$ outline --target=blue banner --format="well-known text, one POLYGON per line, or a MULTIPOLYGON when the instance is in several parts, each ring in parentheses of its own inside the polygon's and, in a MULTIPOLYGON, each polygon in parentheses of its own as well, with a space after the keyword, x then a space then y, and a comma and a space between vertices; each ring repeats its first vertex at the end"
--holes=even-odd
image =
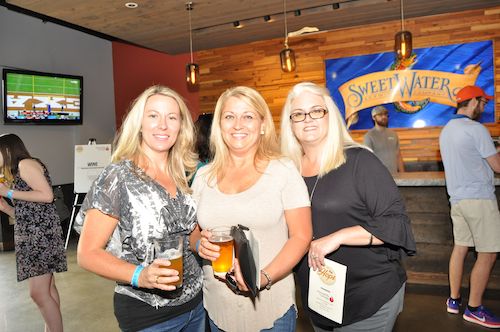
MULTIPOLYGON (((494 69, 493 46, 492 41, 479 42, 415 49, 412 58, 401 62, 396 61, 393 52, 375 54, 326 60, 326 85, 339 108, 345 118, 346 111, 350 118, 354 112, 359 121, 351 125, 350 129, 368 129, 373 127, 373 121, 371 117, 371 110, 374 105, 378 105, 377 101, 380 96, 382 103, 389 111, 389 127, 398 128, 417 128, 431 126, 444 126, 455 112, 456 108, 448 103, 441 102, 435 92, 430 90, 431 84, 442 88, 452 84, 447 81, 446 75, 449 74, 451 80, 458 84, 463 81, 482 87, 487 94, 494 95, 494 69), (389 94, 395 98, 388 100, 381 91, 382 83, 387 81, 387 73, 396 76, 404 70, 412 70, 411 76, 408 72, 406 77, 417 77, 417 73, 429 73, 436 72, 436 77, 440 77, 441 82, 446 83, 433 84, 429 75, 425 76, 428 80, 420 79, 415 86, 419 89, 418 99, 401 101, 401 96, 396 97, 396 88, 393 94, 389 94), (368 96, 365 108, 353 108, 350 104, 350 97, 362 98, 358 90, 360 81, 376 93, 368 96), (348 90, 357 92, 351 96, 347 96, 348 90), (361 81, 365 78, 371 78, 371 81, 361 81), (424 98, 427 93, 429 98, 424 98), (343 96, 339 90, 343 90, 343 96)), ((493 99, 486 106, 480 122, 485 123, 491 123, 495 122, 494 108, 495 104, 493 99)), ((401 83, 410 85, 413 81, 408 80, 401 83)), ((453 92, 453 99, 457 89, 449 90, 453 92)), ((359 99, 355 102, 360 103, 359 99)))

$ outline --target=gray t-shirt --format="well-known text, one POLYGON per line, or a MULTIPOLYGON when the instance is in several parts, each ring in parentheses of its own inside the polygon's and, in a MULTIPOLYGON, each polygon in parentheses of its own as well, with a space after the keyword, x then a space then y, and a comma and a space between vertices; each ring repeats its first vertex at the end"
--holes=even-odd
MULTIPOLYGON (((262 269, 273 260, 288 240, 288 229, 285 217, 285 211, 297 208, 310 206, 307 188, 295 165, 288 159, 284 158, 279 160, 271 160, 258 181, 249 188, 237 194, 226 194, 220 191, 215 181, 209 181, 207 174, 209 165, 200 169, 193 183, 193 196, 197 202, 199 226, 203 229, 224 225, 231 226, 239 224, 248 226, 259 243, 259 264, 262 269)), ((253 303, 249 297, 234 294, 224 283, 214 278, 211 264, 204 264, 204 305, 210 317, 220 329, 227 331, 247 332, 271 328, 276 320, 284 315, 291 306, 295 304, 295 287, 292 273, 272 285, 271 289, 261 291, 253 303)))
POLYGON ((194 298, 201 290, 203 277, 201 269, 194 255, 189 248, 189 235, 196 226, 196 205, 191 196, 178 191, 175 198, 170 197, 169 193, 159 184, 148 176, 130 160, 126 160, 108 165, 94 182, 83 203, 75 222, 75 230, 80 233, 85 217, 86 212, 90 209, 96 209, 105 214, 118 219, 118 224, 107 246, 107 250, 115 256, 130 263, 145 266, 151 263, 154 259, 153 240, 163 238, 173 233, 180 234, 184 237, 183 249, 184 265, 183 285, 181 295, 169 298, 146 289, 136 289, 129 285, 119 284, 115 287, 115 292, 133 297, 154 306, 175 306, 183 304, 194 298))
POLYGON ((445 171, 446 184, 451 203, 454 204, 463 199, 490 199, 495 200, 494 172, 485 159, 497 153, 495 146, 487 129, 480 123, 463 116, 457 115, 457 117, 449 121, 441 132, 439 141, 442 159, 445 171))
POLYGON ((379 159, 389 170, 393 174, 398 172, 398 162, 399 144, 399 140, 397 134, 391 130, 387 128, 380 127, 378 128, 374 127, 365 134, 364 139, 364 144, 370 148, 379 159))

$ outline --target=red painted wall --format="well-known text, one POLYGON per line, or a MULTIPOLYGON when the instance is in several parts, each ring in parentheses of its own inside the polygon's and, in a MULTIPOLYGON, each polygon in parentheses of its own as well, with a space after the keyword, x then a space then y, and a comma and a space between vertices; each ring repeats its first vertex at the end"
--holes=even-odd
POLYGON ((159 52, 139 47, 118 42, 112 42, 113 64, 114 87, 115 95, 115 111, 117 128, 119 128, 124 117, 132 101, 143 91, 148 87, 155 84, 161 84, 171 88, 183 96, 193 117, 193 121, 197 119, 199 112, 199 99, 198 92, 193 92, 188 90, 185 78, 185 65, 190 62, 190 58, 189 54, 183 54, 174 56, 159 52))

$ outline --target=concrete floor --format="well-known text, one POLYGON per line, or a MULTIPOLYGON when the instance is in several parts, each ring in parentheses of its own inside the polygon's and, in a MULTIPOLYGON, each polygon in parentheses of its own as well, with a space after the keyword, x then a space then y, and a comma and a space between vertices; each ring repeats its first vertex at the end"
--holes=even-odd
MULTIPOLYGON (((68 272, 56 275, 56 282, 61 298, 65 331, 76 332, 90 331, 95 332, 108 332, 119 331, 112 309, 112 299, 114 283, 87 272, 78 267, 76 263, 76 243, 71 240, 68 252, 68 272)), ((463 321, 460 315, 447 314, 444 303, 447 295, 447 290, 443 287, 426 287, 409 285, 406 292, 404 311, 398 318, 394 331, 400 332, 423 331, 487 331, 488 329, 463 321)), ((2 280, 0 290, 0 332, 41 332, 44 328, 43 321, 39 312, 29 296, 27 282, 16 283, 15 256, 13 252, 0 252, 0 280, 2 280)), ((498 293, 490 292, 486 294, 485 304, 496 313, 500 315, 500 297, 498 293)), ((300 313, 297 325, 297 332, 313 332, 308 322, 300 313)))

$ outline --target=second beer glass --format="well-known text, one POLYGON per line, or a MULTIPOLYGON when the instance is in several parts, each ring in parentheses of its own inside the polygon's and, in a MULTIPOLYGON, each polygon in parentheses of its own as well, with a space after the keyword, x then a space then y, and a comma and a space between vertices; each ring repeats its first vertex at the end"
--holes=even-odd
POLYGON ((209 241, 214 244, 218 245, 220 248, 220 256, 216 260, 212 262, 212 267, 215 275, 223 276, 231 270, 233 263, 233 238, 231 234, 231 227, 227 226, 223 226, 210 229, 211 235, 209 241))
POLYGON ((154 241, 155 251, 155 258, 167 259, 170 260, 171 264, 170 266, 164 266, 160 265, 161 268, 167 268, 177 270, 179 273, 179 280, 171 284, 177 287, 182 286, 183 278, 183 236, 174 236, 154 241))

